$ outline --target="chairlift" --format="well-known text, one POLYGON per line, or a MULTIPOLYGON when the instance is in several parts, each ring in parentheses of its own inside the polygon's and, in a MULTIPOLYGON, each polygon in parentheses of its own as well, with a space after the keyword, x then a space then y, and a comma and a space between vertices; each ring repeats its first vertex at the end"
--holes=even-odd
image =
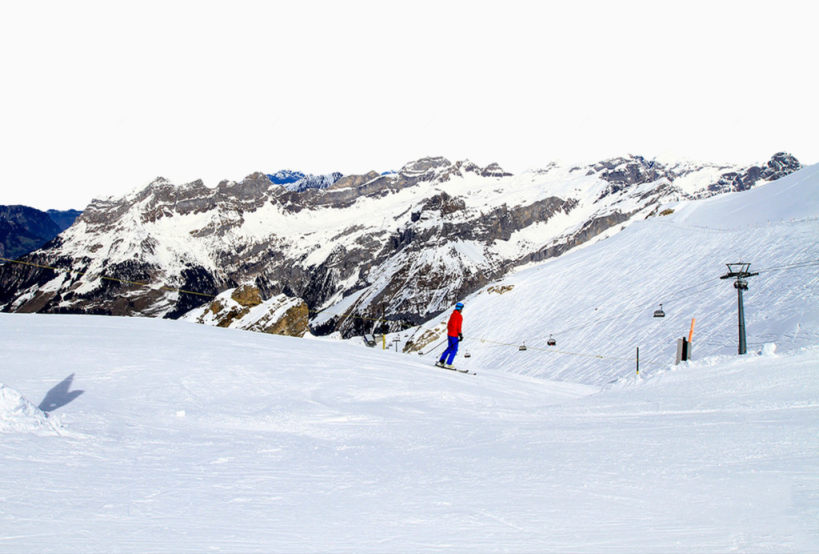
POLYGON ((549 346, 556 346, 556 341, 553 337, 552 339, 552 335, 550 333, 550 338, 548 339, 547 344, 549 346))
POLYGON ((658 318, 663 318, 665 317, 665 313, 662 309, 662 304, 660 304, 660 308, 659 309, 654 311, 653 317, 658 318))
POLYGON ((526 351, 527 349, 525 343, 524 343, 519 346, 519 351, 526 351))
POLYGON ((467 352, 464 354, 464 358, 470 358, 471 356, 472 355, 468 352, 467 352))

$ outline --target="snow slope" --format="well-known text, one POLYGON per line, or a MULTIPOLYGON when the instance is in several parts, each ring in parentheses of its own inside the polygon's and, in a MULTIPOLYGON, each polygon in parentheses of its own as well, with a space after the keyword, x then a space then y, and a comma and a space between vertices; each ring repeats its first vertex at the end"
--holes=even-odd
MULTIPOLYGON (((675 360, 677 338, 688 336, 694 317, 693 358, 737 352, 737 294, 731 282, 718 279, 727 272, 726 263, 748 262, 759 275, 748 280, 749 290, 744 293, 746 332, 749 351, 774 341, 780 350, 791 352, 819 343, 819 165, 813 165, 784 178, 747 191, 663 206, 674 213, 636 222, 613 236, 512 275, 465 299, 463 351, 472 355, 458 363, 467 368, 494 367, 532 376, 601 385, 635 374, 636 350, 639 346, 642 371, 659 370, 675 360), (666 318, 651 317, 661 302, 666 318), (550 336, 558 342, 553 348, 546 345, 550 336), (522 343, 528 347, 524 353, 517 349, 522 343), (498 294, 504 287, 512 289, 498 294)), ((423 327, 442 331, 446 313, 423 327)), ((430 362, 440 351, 428 348, 426 360, 430 362)), ((411 338, 412 332, 400 335, 401 343, 411 338)))
POLYGON ((544 381, 484 369, 475 377, 429 367, 419 358, 335 342, 297 339, 147 318, 0 314, 0 346, 4 353, 2 380, 29 399, 39 399, 60 386, 69 401, 51 412, 72 434, 46 436, 2 427, 0 451, 0 550, 80 552, 409 552, 692 552, 805 552, 818 550, 819 475, 819 350, 706 359, 672 371, 664 370, 601 392, 594 387, 544 381))

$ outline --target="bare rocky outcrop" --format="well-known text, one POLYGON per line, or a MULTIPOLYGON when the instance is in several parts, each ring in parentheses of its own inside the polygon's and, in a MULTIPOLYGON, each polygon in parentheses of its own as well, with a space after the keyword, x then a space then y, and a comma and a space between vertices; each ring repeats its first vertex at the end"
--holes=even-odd
POLYGON ((697 196, 702 197, 729 192, 739 192, 749 189, 761 181, 772 181, 783 177, 798 170, 802 167, 798 160, 788 153, 778 152, 763 166, 751 166, 741 171, 730 171, 722 174, 718 181, 710 185, 707 190, 697 196))
POLYGON ((234 290, 231 294, 231 299, 238 303, 240 305, 246 308, 251 308, 260 305, 263 301, 261 294, 258 288, 250 285, 242 285, 234 290))
POLYGON ((309 309, 303 300, 289 297, 282 294, 263 301, 259 287, 246 284, 239 287, 223 292, 207 305, 197 308, 186 314, 181 318, 189 321, 216 326, 298 337, 304 336, 309 330, 309 309))
POLYGON ((380 174, 374 171, 371 171, 364 175, 351 175, 341 178, 328 189, 335 190, 347 188, 354 188, 379 178, 380 174))
POLYGON ((274 322, 268 322, 262 327, 261 331, 267 333, 297 337, 303 337, 309 330, 309 311, 306 303, 300 302, 290 307, 274 322))

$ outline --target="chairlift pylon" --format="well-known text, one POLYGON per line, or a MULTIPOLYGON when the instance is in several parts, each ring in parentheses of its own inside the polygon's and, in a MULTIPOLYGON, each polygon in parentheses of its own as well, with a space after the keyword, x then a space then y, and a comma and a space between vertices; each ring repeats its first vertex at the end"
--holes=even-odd
POLYGON ((653 317, 658 318, 664 318, 665 314, 662 308, 662 304, 660 304, 660 308, 659 309, 654 311, 653 317))

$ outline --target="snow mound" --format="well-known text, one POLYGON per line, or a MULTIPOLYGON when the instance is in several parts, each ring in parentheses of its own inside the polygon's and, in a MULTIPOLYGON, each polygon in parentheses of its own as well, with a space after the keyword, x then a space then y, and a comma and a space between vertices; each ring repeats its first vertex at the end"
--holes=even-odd
POLYGON ((47 415, 15 390, 0 383, 0 433, 33 433, 41 435, 60 435, 58 428, 48 420, 47 415))

